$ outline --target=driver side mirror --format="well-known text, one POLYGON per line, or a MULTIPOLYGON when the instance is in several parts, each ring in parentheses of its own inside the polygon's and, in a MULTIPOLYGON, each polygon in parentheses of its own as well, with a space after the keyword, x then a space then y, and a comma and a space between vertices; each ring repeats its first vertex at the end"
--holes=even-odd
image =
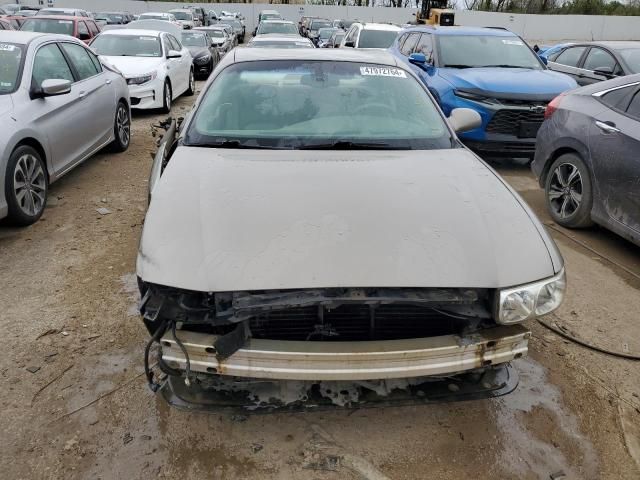
POLYGON ((32 99, 63 95, 71 92, 72 82, 65 79, 46 79, 41 83, 40 87, 36 87, 32 90, 30 95, 32 99))
POLYGON ((91 39, 91 37, 89 33, 79 33, 79 39, 85 41, 83 40, 87 40, 91 39))
POLYGON ((432 66, 432 61, 426 57, 423 53, 414 53, 409 56, 409 61, 410 63, 419 67, 426 71, 430 67, 432 66))
POLYGON ((595 69, 594 68, 594 73, 604 76, 608 78, 614 76, 613 73, 613 69, 610 67, 606 66, 602 66, 595 69))
POLYGON ((481 126, 482 124, 482 120, 480 114, 475 110, 467 108, 454 108, 451 112, 449 119, 450 124, 456 133, 472 130, 481 126))
POLYGON ((356 48, 355 47, 355 43, 352 41, 346 41, 344 45, 344 47, 356 48))
POLYGON ((182 57, 182 53, 178 51, 174 50, 169 50, 167 54, 167 58, 170 59, 176 58, 180 58, 182 57))

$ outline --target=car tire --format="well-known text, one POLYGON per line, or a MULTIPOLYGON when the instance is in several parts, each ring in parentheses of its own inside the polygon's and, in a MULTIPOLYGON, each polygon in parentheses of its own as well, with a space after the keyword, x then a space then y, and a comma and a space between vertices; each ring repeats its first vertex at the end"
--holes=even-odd
POLYGON ((166 80, 164 84, 163 93, 163 104, 162 111, 165 113, 170 113, 172 104, 172 89, 169 80, 166 80))
POLYGON ((129 148, 131 136, 131 124, 130 111, 127 104, 121 100, 117 107, 114 122, 114 140, 110 145, 110 151, 118 153, 124 152, 129 148))
POLYGON ((561 156, 554 161, 549 170, 545 180, 545 198, 548 210, 554 221, 563 227, 572 228, 584 228, 593 225, 591 214, 593 203, 592 183, 590 171, 581 158, 577 154, 569 153, 561 156))
POLYGON ((35 223, 41 216, 45 209, 48 190, 48 177, 45 164, 37 150, 27 145, 16 148, 9 158, 5 179, 5 195, 8 206, 8 219, 10 223, 21 226, 26 226, 35 223))
POLYGON ((186 92, 185 93, 186 96, 192 96, 195 94, 196 88, 194 71, 192 69, 190 72, 189 82, 189 86, 186 92))

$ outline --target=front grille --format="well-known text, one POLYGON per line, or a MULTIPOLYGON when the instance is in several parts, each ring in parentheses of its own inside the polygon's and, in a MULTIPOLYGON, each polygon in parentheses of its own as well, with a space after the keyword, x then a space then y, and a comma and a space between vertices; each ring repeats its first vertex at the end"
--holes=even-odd
POLYGON ((402 304, 373 306, 357 304, 359 305, 344 305, 331 309, 321 306, 299 307, 260 315, 250 320, 251 336, 255 338, 281 340, 313 340, 336 341, 371 340, 384 340, 418 338, 459 333, 471 322, 446 315, 428 307, 402 304))
POLYGON ((539 127, 544 120, 544 110, 540 111, 513 109, 503 109, 496 112, 491 119, 485 130, 489 133, 495 133, 519 136, 521 127, 521 122, 537 123, 539 127))

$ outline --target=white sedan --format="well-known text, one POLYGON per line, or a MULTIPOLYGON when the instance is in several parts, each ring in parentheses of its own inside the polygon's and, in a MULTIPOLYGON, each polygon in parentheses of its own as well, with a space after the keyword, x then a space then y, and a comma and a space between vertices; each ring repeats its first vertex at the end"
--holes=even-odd
POLYGON ((95 39, 91 46, 104 62, 110 64, 123 74, 129 86, 131 105, 133 109, 147 109, 162 108, 164 112, 170 112, 173 100, 183 94, 193 95, 195 91, 195 81, 191 55, 175 36, 167 32, 137 29, 118 29, 104 32, 95 39))

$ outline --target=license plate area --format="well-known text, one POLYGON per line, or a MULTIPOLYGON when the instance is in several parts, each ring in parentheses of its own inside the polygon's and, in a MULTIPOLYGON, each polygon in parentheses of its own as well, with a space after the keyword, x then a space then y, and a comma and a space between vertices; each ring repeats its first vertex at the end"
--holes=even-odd
POLYGON ((519 123, 518 138, 535 138, 539 129, 541 125, 541 122, 531 122, 523 121, 519 123))

